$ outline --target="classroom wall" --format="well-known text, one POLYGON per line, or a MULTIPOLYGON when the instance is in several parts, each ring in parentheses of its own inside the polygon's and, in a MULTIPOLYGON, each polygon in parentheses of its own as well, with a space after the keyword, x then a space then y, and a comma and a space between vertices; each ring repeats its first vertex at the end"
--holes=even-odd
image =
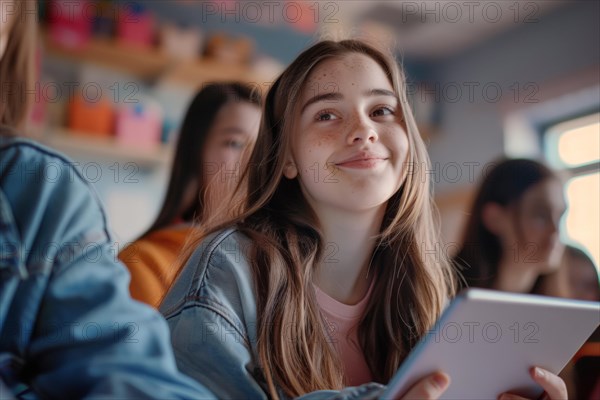
POLYGON ((538 106, 540 102, 558 94, 556 88, 560 86, 568 88, 569 80, 577 80, 581 74, 590 75, 589 70, 595 70, 591 83, 599 86, 600 42, 598 18, 600 14, 600 2, 576 1, 539 18, 538 23, 522 24, 478 46, 432 66, 431 78, 440 83, 439 124, 437 131, 432 135, 429 149, 433 163, 438 165, 439 173, 434 174, 436 190, 442 193, 473 185, 485 165, 503 154, 505 118, 512 112, 538 106), (469 97, 469 85, 480 84, 474 88, 474 102, 469 97), (455 101, 457 91, 452 91, 457 85, 464 89, 461 96, 455 101), (502 94, 496 102, 495 86, 502 88, 502 94), (515 102, 516 84, 522 91, 515 102), (486 97, 482 90, 487 84, 489 92, 486 97), (462 168, 457 174, 454 162, 462 168))

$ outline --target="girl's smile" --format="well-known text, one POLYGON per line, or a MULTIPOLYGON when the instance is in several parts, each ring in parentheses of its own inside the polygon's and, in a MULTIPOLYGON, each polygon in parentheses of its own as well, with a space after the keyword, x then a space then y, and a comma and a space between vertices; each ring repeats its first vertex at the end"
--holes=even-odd
POLYGON ((340 167, 354 169, 374 169, 382 164, 390 158, 387 156, 371 152, 361 151, 341 161, 335 163, 336 167, 340 167))

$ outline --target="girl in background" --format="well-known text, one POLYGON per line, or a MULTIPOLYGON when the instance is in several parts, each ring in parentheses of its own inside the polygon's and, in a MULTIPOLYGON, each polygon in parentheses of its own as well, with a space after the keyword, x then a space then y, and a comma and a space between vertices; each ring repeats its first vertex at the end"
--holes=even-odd
MULTIPOLYGON (((524 159, 504 160, 494 167, 483 180, 471 210, 461 248, 454 258, 455 265, 462 270, 467 285, 512 292, 529 293, 560 297, 569 297, 573 295, 569 287, 568 270, 564 264, 564 245, 559 242, 559 224, 566 207, 562 182, 552 170, 537 161, 524 159)), ((569 364, 560 375, 565 381, 571 396, 575 393, 573 366, 569 364)))
POLYGON ((260 119, 260 94, 243 83, 214 83, 206 86, 196 95, 187 111, 179 136, 166 196, 158 216, 147 232, 120 253, 119 257, 128 267, 132 276, 130 288, 133 297, 157 308, 178 270, 172 267, 180 253, 191 230, 194 221, 199 222, 225 217, 226 211, 221 206, 230 197, 241 172, 242 154, 251 148, 256 138, 260 119))
POLYGON ((562 183, 555 173, 538 161, 523 159, 514 159, 501 161, 488 173, 481 185, 472 207, 460 250, 454 258, 455 264, 461 268, 468 286, 488 288, 505 291, 527 293, 542 293, 542 287, 553 289, 547 295, 567 297, 568 289, 565 282, 558 282, 556 273, 561 264, 564 247, 559 240, 559 222, 566 209, 562 183), (546 278, 556 282, 543 282, 546 278))
MULTIPOLYGON (((323 41, 304 51, 279 77, 269 91, 258 139, 239 188, 248 194, 240 215, 218 226, 192 234, 189 260, 160 307, 170 326, 179 369, 208 386, 220 398, 285 398, 308 394, 307 398, 325 398, 327 389, 341 390, 345 385, 366 385, 343 390, 348 398, 376 398, 382 387, 369 381, 387 383, 414 345, 432 326, 456 288, 451 263, 442 256, 424 257, 438 239, 433 222, 427 174, 411 172, 410 163, 428 163, 428 157, 407 103, 404 78, 393 59, 361 41, 340 41, 323 41)), ((438 398, 448 385, 448 375, 440 371, 424 378, 406 393, 406 398, 438 398)), ((552 399, 565 399, 564 383, 554 375, 536 368, 532 375, 552 399)))

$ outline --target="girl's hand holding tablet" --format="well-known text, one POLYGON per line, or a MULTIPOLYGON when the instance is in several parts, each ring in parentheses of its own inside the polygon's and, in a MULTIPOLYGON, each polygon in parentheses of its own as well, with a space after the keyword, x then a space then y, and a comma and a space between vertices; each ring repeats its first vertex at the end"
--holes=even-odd
MULTIPOLYGON (((545 391, 541 398, 544 400, 563 400, 568 398, 568 395, 565 383, 560 377, 548 371, 538 367, 534 367, 530 371, 532 379, 541 386, 545 391)), ((505 393, 499 396, 499 400, 522 400, 526 398, 509 393, 505 393)))
POLYGON ((410 390, 397 400, 423 399, 426 400, 435 400, 439 398, 447 388, 450 382, 450 377, 444 373, 436 372, 425 377, 412 386, 410 390))
MULTIPOLYGON (((444 393, 450 382, 450 377, 444 373, 437 372, 427 376, 411 387, 411 389, 397 400, 423 399, 430 400, 438 399, 444 393)), ((544 400, 564 400, 568 398, 565 382, 558 376, 548 371, 538 367, 533 367, 530 372, 532 379, 537 383, 544 388, 545 391, 541 398, 544 400)), ((497 400, 526 400, 526 398, 510 393, 502 393, 497 400)))

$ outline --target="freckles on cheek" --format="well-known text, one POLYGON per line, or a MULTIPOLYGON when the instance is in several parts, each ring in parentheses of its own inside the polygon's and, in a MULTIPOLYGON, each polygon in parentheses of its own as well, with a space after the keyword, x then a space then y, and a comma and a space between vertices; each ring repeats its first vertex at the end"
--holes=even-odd
POLYGON ((310 153, 313 148, 317 148, 334 142, 337 138, 337 133, 333 132, 329 132, 325 133, 320 133, 314 136, 307 141, 308 152, 310 153))

